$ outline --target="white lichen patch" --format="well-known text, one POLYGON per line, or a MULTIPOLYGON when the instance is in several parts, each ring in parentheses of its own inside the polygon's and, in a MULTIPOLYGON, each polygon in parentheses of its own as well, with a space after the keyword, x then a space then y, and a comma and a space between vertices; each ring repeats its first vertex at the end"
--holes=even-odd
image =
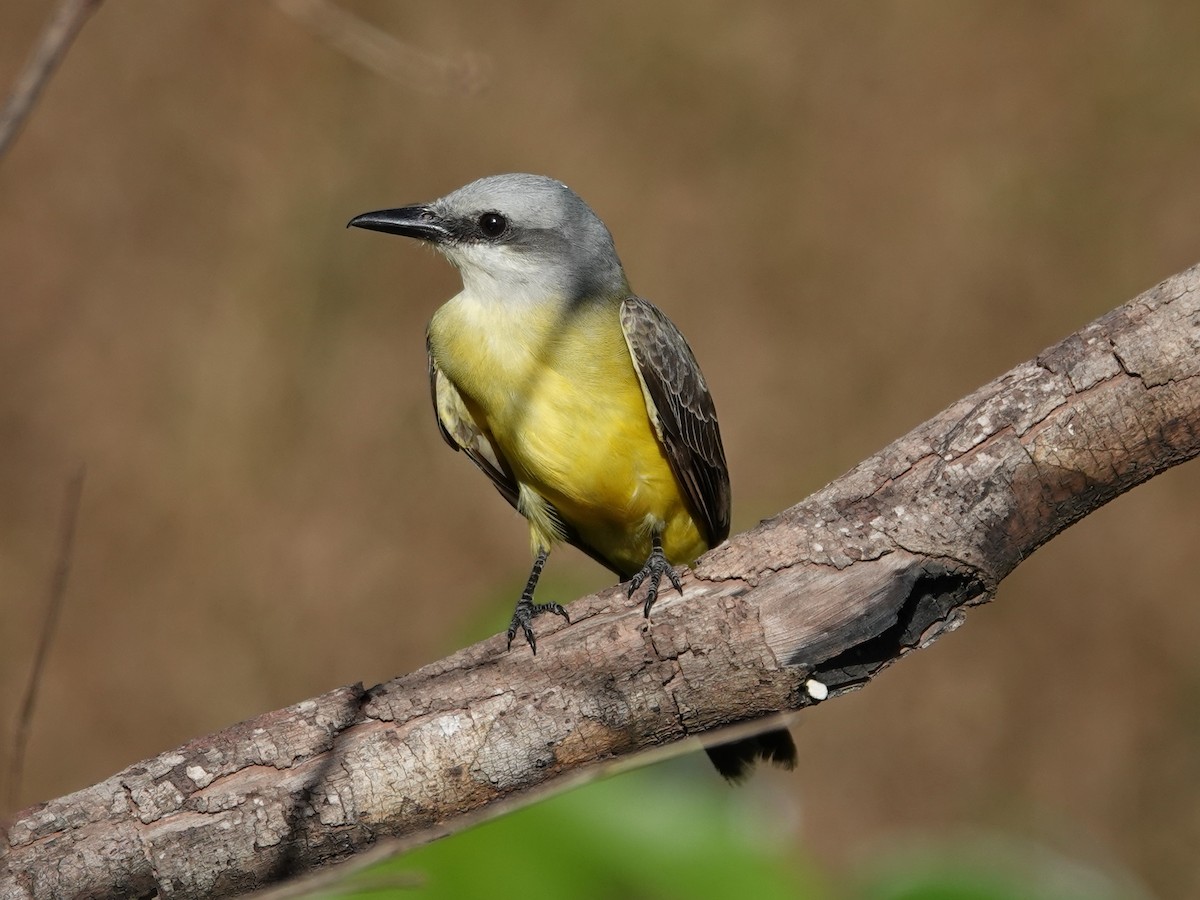
POLYGON ((469 724, 470 720, 464 715, 460 713, 454 713, 441 716, 436 719, 434 724, 444 737, 451 737, 469 724))
POLYGON ((207 786, 213 781, 215 776, 211 773, 205 770, 202 766, 197 765, 193 765, 186 768, 185 772, 188 778, 192 780, 198 787, 202 788, 207 786))

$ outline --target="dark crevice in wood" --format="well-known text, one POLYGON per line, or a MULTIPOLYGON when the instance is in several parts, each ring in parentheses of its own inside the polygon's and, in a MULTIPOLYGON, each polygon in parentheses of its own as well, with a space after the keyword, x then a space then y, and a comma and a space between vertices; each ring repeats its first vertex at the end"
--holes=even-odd
POLYGON ((844 689, 864 683, 905 652, 931 641, 959 617, 961 607, 980 603, 988 599, 982 581, 973 574, 932 562, 923 562, 909 567, 895 576, 891 591, 902 598, 889 625, 877 634, 812 667, 812 676, 832 690, 844 689))

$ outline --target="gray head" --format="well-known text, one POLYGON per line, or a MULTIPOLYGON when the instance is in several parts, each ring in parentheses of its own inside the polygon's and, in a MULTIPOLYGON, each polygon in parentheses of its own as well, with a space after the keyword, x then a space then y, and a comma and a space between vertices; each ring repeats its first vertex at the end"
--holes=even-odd
POLYGON ((431 203, 363 214, 351 220, 349 225, 422 239, 433 244, 460 270, 466 289, 506 300, 574 300, 628 293, 628 286, 609 231, 586 203, 565 184, 540 175, 508 174, 479 179, 431 203))

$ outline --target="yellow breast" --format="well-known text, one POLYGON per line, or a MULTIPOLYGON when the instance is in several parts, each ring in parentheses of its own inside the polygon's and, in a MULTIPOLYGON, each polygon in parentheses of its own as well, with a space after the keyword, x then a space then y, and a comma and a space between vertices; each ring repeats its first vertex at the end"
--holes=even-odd
MULTIPOLYGON (((430 325, 430 347, 440 368, 462 394, 478 424, 489 432, 520 483, 551 503, 589 546, 625 576, 638 571, 649 553, 651 531, 661 528, 665 553, 672 562, 687 563, 707 549, 653 429, 620 324, 619 299, 573 307, 530 308, 500 304, 482 304, 460 295, 438 311, 430 325)), ((549 546, 552 539, 531 515, 534 542, 549 546)))

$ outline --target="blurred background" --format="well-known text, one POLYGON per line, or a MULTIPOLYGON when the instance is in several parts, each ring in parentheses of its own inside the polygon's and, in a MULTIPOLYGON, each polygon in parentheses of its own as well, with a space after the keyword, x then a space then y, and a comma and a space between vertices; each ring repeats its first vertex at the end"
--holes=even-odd
MULTIPOLYGON (((735 532, 799 500, 962 395, 1200 258, 1200 18, 1192 3, 763 3, 344 2, 341 7, 403 42, 383 73, 340 49, 295 5, 215 0, 106 2, 87 24, 0 171, 0 763, 6 759, 58 549, 62 500, 73 473, 87 464, 70 581, 33 731, 20 805, 66 793, 195 736, 350 682, 387 680, 503 628, 528 570, 527 528, 468 462, 442 445, 427 398, 423 328, 434 308, 458 289, 456 272, 413 242, 343 228, 362 211, 434 198, 481 175, 515 170, 550 174, 571 184, 610 226, 634 289, 664 308, 689 338, 717 399, 733 478, 735 532)), ((702 796, 747 839, 842 896, 858 896, 888 859, 1006 860, 1069 893, 1035 893, 1030 879, 1013 896, 1200 896, 1200 606, 1196 602, 1200 472, 1192 463, 1167 473, 1079 523, 1020 567, 960 631, 905 659, 862 692, 808 712, 795 730, 803 765, 730 792, 697 760, 625 776, 668 787, 654 806, 702 796)), ((0 86, 7 91, 53 6, 44 1, 0 6, 0 86)), ((541 595, 565 600, 608 583, 607 573, 571 549, 554 556, 541 595)), ((663 839, 676 854, 685 822, 667 818, 641 845, 651 861, 663 839)), ((621 808, 636 820, 648 794, 635 791, 621 808)), ((570 854, 589 841, 559 828, 570 854)), ((652 887, 608 896, 669 896, 652 887)))

